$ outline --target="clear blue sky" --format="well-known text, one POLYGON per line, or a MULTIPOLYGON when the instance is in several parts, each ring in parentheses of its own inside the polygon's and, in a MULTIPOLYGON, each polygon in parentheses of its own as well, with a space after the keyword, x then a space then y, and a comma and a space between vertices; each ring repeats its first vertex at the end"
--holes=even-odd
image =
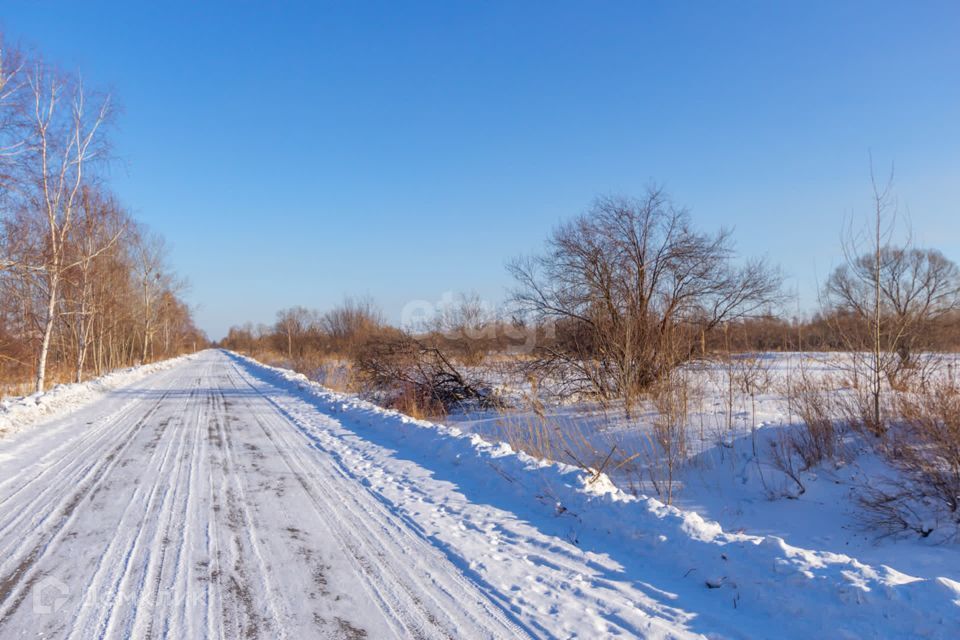
POLYGON ((912 222, 914 237, 960 261, 960 2, 432 2, 63 2, 4 0, 0 23, 7 35, 114 92, 124 108, 113 138, 119 159, 111 180, 124 203, 172 243, 172 264, 193 284, 189 296, 211 338, 245 320, 272 322, 276 309, 296 304, 326 309, 347 294, 371 294, 394 320, 410 299, 437 300, 446 291, 471 291, 499 300, 509 283, 503 267, 507 258, 536 249, 554 224, 581 211, 599 193, 638 193, 651 181, 662 182, 702 227, 735 226, 738 245, 746 254, 765 254, 782 265, 806 308, 816 303, 816 285, 838 261, 842 219, 869 212, 868 152, 880 166, 897 163, 896 191, 912 222))

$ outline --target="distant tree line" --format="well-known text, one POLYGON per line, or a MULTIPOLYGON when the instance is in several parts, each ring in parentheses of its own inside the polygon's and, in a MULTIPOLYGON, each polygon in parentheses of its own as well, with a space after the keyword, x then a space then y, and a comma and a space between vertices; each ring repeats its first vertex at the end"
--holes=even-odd
MULTIPOLYGON (((738 352, 832 352, 849 350, 852 342, 857 342, 862 346, 868 344, 871 338, 869 329, 858 316, 846 309, 832 309, 818 312, 803 318, 794 317, 789 318, 771 314, 730 323, 719 332, 712 334, 707 342, 707 350, 714 353, 727 351, 738 352)), ((918 331, 910 337, 912 347, 919 351, 960 352, 960 313, 953 311, 930 321, 923 331, 918 331)))
POLYGON ((7 44, 0 33, 0 383, 21 383, 29 378, 38 392, 51 381, 82 380, 87 373, 99 374, 115 368, 175 355, 203 345, 206 339, 193 323, 190 309, 180 296, 184 285, 169 269, 163 239, 136 222, 111 192, 104 178, 109 159, 109 128, 114 112, 111 96, 85 87, 79 76, 67 73, 36 55, 28 55, 7 44))

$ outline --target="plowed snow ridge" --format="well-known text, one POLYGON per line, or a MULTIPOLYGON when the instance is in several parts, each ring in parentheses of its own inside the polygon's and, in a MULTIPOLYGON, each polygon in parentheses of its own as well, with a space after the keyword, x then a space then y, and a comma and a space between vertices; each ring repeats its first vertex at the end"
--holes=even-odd
POLYGON ((960 626, 960 585, 950 579, 920 580, 844 556, 794 548, 779 539, 725 533, 715 524, 648 499, 638 501, 601 482, 587 488, 575 468, 544 464, 455 430, 420 422, 314 385, 302 377, 224 352, 210 351, 151 371, 67 414, 0 440, 0 637, 78 638, 331 638, 698 637, 951 637, 960 626))

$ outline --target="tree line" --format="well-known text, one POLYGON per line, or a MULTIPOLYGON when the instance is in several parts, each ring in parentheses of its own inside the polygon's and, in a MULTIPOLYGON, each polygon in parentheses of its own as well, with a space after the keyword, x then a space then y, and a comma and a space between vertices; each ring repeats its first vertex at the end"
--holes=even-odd
POLYGON ((43 391, 50 381, 81 380, 90 372, 98 375, 115 368, 176 355, 203 345, 207 340, 195 326, 189 306, 180 298, 185 285, 169 268, 164 239, 136 221, 111 191, 105 177, 110 161, 109 131, 116 111, 112 96, 85 86, 79 74, 68 73, 35 54, 29 54, 7 44, 0 33, 0 383, 21 383, 30 378, 36 391, 43 391))

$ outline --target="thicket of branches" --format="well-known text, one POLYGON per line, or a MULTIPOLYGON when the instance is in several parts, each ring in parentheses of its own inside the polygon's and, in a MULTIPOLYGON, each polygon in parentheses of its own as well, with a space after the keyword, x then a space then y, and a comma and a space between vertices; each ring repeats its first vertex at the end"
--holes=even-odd
POLYGON ((81 380, 88 371, 99 374, 110 369, 173 355, 201 346, 206 340, 193 324, 189 307, 178 297, 183 286, 168 269, 163 240, 136 223, 111 192, 101 176, 109 160, 108 128, 114 112, 111 96, 88 89, 77 76, 65 73, 37 56, 28 56, 5 44, 0 35, 0 382, 8 384, 32 380, 35 390, 43 390, 50 380, 81 380))
MULTIPOLYGON (((837 307, 828 307, 806 318, 790 318, 773 315, 764 315, 728 323, 722 331, 714 332, 707 336, 706 349, 708 353, 725 351, 744 352, 832 352, 849 350, 851 342, 868 346, 872 338, 870 327, 850 311, 837 307)), ((960 352, 960 312, 947 312, 934 319, 926 319, 924 330, 913 335, 912 352, 960 352)))
POLYGON ((371 300, 348 298, 334 309, 324 312, 299 306, 281 310, 276 315, 276 322, 271 325, 249 323, 229 328, 228 335, 219 343, 224 347, 252 354, 273 354, 284 358, 288 365, 300 369, 320 364, 325 358, 341 358, 345 360, 355 360, 363 344, 372 336, 389 329, 380 311, 371 300))
MULTIPOLYGON (((462 364, 473 356, 478 343, 488 344, 480 334, 476 335, 477 342, 466 340, 460 341, 449 323, 454 316, 447 316, 447 331, 433 330, 415 334, 387 325, 377 307, 369 299, 349 299, 325 313, 298 306, 281 310, 273 326, 249 324, 231 328, 221 346, 285 364, 331 386, 365 392, 387 405, 421 416, 437 416, 467 402, 487 405, 493 402, 484 383, 464 371, 462 364)), ((474 317, 470 312, 457 318, 474 317)), ((458 322, 456 326, 461 330, 467 326, 458 322)))

